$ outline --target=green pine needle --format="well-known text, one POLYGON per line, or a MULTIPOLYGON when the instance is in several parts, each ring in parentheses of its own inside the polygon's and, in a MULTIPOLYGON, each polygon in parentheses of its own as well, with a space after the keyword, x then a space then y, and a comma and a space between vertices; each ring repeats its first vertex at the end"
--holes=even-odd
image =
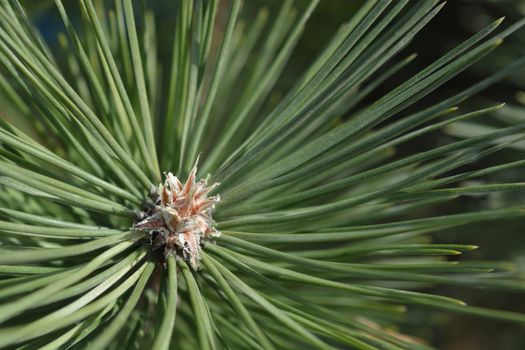
POLYGON ((478 245, 455 243, 432 243, 432 236, 491 220, 511 220, 525 217, 525 207, 500 200, 496 206, 471 211, 452 205, 465 196, 487 199, 524 192, 525 182, 500 182, 495 175, 522 168, 525 162, 510 155, 523 151, 524 130, 523 108, 493 102, 474 110, 463 101, 524 68, 523 56, 501 70, 439 102, 422 100, 488 55, 525 24, 524 19, 499 32, 503 18, 493 22, 384 95, 374 99, 378 92, 417 58, 402 51, 445 5, 436 0, 367 1, 342 25, 301 75, 292 77, 292 86, 282 88, 300 38, 319 2, 286 0, 268 8, 237 0, 185 0, 166 7, 167 25, 148 2, 83 0, 73 4, 55 0, 54 13, 62 22, 56 46, 45 41, 17 0, 0 0, 0 95, 6 107, 0 122, 0 348, 34 349, 298 349, 432 349, 422 341, 395 331, 406 322, 406 307, 476 316, 525 324, 525 314, 468 305, 454 297, 432 294, 431 285, 524 292, 524 280, 512 263, 495 261, 447 260, 449 256, 468 255, 478 245), (417 140, 444 130, 450 137, 434 148, 422 149, 417 140), (504 153, 509 155, 483 168, 473 166, 476 161, 504 153), (501 124, 485 125, 486 116, 495 116, 501 124), (189 183, 179 186, 169 173, 189 183), (168 182, 158 188, 165 172, 168 182), (397 153, 401 145, 411 151, 397 153))

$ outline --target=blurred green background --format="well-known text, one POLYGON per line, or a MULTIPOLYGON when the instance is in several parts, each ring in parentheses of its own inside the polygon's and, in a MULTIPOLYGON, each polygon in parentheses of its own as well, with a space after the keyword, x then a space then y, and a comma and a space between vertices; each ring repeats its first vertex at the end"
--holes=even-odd
MULTIPOLYGON (((386 93, 390 88, 426 66, 466 38, 498 18, 505 16, 503 28, 525 17, 525 0, 494 1, 480 0, 453 0, 448 2, 442 11, 416 38, 402 57, 414 52, 418 53, 418 58, 376 93, 376 97, 386 93)), ((525 350, 525 329, 520 326, 499 322, 455 315, 431 314, 422 310, 411 310, 408 321, 403 331, 426 339, 437 348, 447 350, 525 350)), ((514 261, 525 277, 525 220, 509 220, 458 229, 437 235, 434 240, 441 242, 471 243, 479 245, 481 249, 461 257, 463 259, 490 259, 514 261)), ((471 69, 457 77, 420 103, 424 104, 449 96, 495 71, 517 58, 525 55, 525 30, 521 29, 494 52, 471 69)), ((357 1, 333 0, 323 0, 303 38, 301 45, 301 56, 308 57, 314 54, 316 50, 357 5, 357 1)), ((525 122, 525 112, 522 92, 525 88, 525 72, 521 72, 481 93, 479 98, 468 101, 464 105, 476 105, 497 102, 507 102, 506 110, 517 111, 517 121, 525 122)), ((470 303, 496 308, 525 312, 525 296, 519 293, 475 291, 451 287, 438 288, 439 293, 460 298, 470 303)), ((463 199, 455 203, 463 210, 497 206, 500 202, 523 203, 525 199, 523 192, 512 195, 463 199)), ((506 150, 473 165, 481 167, 506 157, 514 160, 523 158, 525 154, 522 150, 506 150)), ((425 139, 425 144, 410 144, 411 147, 429 147, 443 144, 450 136, 443 133, 435 133, 432 138, 425 139)), ((505 181, 525 181, 525 174, 522 170, 498 176, 505 181)), ((485 122, 498 126, 499 119, 495 116, 485 122)), ((445 212, 454 208, 440 208, 445 212)), ((303 65, 302 58, 297 59, 303 65)))
MULTIPOLYGON (((525 0, 451 0, 437 17, 420 33, 399 58, 403 58, 415 52, 419 57, 410 65, 385 84, 363 103, 370 102, 427 65, 460 42, 489 23, 502 16, 506 17, 503 28, 525 16, 525 0)), ((423 310, 409 310, 408 319, 401 331, 429 340, 432 345, 445 350, 478 350, 493 349, 516 350, 525 349, 525 329, 521 326, 476 318, 444 314, 430 313, 423 310)), ((525 221, 520 220, 493 222, 475 227, 465 227, 436 235, 435 241, 476 244, 482 248, 467 255, 462 259, 490 259, 514 261, 525 276, 525 221)), ((278 100, 300 75, 336 30, 340 24, 349 19, 362 2, 355 0, 321 0, 321 4, 310 21, 303 36, 278 85, 281 93, 277 92, 271 98, 278 100)), ((468 71, 453 80, 427 98, 420 102, 420 106, 450 95, 479 80, 519 57, 525 55, 525 28, 506 40, 500 48, 468 71)), ((502 113, 508 117, 492 116, 482 122, 496 127, 504 123, 525 121, 525 72, 521 72, 481 93, 478 98, 467 101, 465 105, 476 106, 494 102, 507 102, 508 105, 502 113)), ((517 293, 485 291, 448 287, 438 289, 439 293, 463 299, 470 303, 496 308, 525 312, 525 296, 517 293)), ((50 1, 25 0, 24 4, 47 40, 53 45, 56 41, 57 31, 61 30, 61 22, 50 1)), ((457 208, 439 208, 431 215, 437 215, 448 211, 494 207, 503 203, 523 203, 525 199, 523 192, 498 196, 468 198, 457 201, 457 208)), ((470 167, 482 166, 507 157, 513 160, 523 158, 525 150, 515 149, 489 157, 470 167)), ((453 136, 439 131, 418 144, 411 143, 409 147, 431 147, 445 143, 453 136)), ((167 0, 146 1, 148 6, 162 6, 163 11, 159 11, 159 20, 169 26, 174 14, 166 10, 167 0)), ((246 13, 261 6, 275 7, 279 5, 280 0, 245 0, 246 13)), ((523 170, 502 174, 498 178, 509 182, 525 180, 523 170)), ((160 41, 166 43, 167 50, 172 38, 162 37, 160 41)), ((77 5, 75 1, 70 1, 65 4, 73 9, 77 5)), ((403 148, 397 151, 401 154, 412 151, 403 148)), ((168 37, 172 31, 158 31, 168 37)))

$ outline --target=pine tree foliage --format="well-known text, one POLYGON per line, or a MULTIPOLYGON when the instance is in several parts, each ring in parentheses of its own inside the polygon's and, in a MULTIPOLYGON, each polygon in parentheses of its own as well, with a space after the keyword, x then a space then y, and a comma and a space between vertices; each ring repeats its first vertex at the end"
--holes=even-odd
POLYGON ((525 285, 510 263, 487 261, 455 261, 448 258, 478 248, 470 244, 434 244, 428 239, 451 228, 492 219, 508 219, 525 216, 524 206, 505 206, 476 212, 435 211, 466 196, 523 190, 525 183, 485 183, 484 175, 523 167, 523 159, 479 169, 463 167, 525 140, 522 122, 455 139, 438 147, 395 154, 396 149, 459 122, 474 120, 501 108, 501 103, 476 110, 460 107, 463 101, 525 66, 522 57, 495 74, 441 101, 424 98, 497 48, 524 21, 500 28, 502 20, 497 20, 371 103, 371 94, 415 59, 402 51, 445 5, 434 0, 408 1, 369 0, 345 22, 280 99, 276 97, 280 79, 318 1, 281 1, 278 8, 245 11, 254 5, 238 0, 178 0, 171 32, 166 33, 148 4, 130 0, 54 2, 64 24, 56 47, 49 47, 17 0, 0 0, 0 83, 5 109, 0 132, 0 348, 33 349, 335 349, 430 349, 429 344, 396 331, 408 308, 445 311, 525 324, 525 314, 470 305, 449 296, 429 294, 428 286, 444 285, 524 292, 525 285), (200 154, 198 179, 208 177, 220 199, 213 213, 221 237, 204 242, 197 270, 178 252, 159 254, 150 234, 133 228, 154 204, 156 188, 168 171, 185 180, 200 154))

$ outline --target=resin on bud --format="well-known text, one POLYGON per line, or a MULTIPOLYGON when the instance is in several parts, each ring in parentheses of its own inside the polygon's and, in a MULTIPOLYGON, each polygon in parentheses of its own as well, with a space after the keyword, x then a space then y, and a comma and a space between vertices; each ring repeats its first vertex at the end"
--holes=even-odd
POLYGON ((198 270, 201 250, 204 242, 214 237, 219 237, 221 233, 214 227, 215 223, 212 218, 212 212, 220 199, 219 195, 207 196, 218 184, 207 185, 207 178, 196 181, 197 165, 196 163, 184 184, 175 176, 171 172, 165 173, 165 182, 160 184, 155 194, 157 196, 154 207, 148 211, 144 219, 134 224, 134 229, 148 232, 154 249, 164 248, 164 255, 176 254, 188 261, 194 270, 198 270))

